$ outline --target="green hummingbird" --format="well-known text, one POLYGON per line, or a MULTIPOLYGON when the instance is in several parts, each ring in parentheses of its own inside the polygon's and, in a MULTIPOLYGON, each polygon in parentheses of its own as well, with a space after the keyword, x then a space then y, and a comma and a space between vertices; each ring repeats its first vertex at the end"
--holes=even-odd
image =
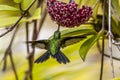
POLYGON ((50 40, 43 40, 33 41, 33 44, 42 43, 46 44, 45 45, 45 49, 46 47, 47 51, 37 59, 36 58, 35 63, 41 63, 47 60, 47 58, 48 60, 50 56, 54 58, 60 63, 64 63, 65 64, 71 61, 61 52, 60 47, 61 42, 60 41, 60 32, 58 28, 58 30, 54 32, 54 35, 52 39, 50 40))
POLYGON ((63 39, 61 39, 61 32, 59 30, 59 26, 56 32, 55 30, 53 37, 51 39, 45 40, 30 41, 28 41, 28 43, 32 43, 32 45, 34 45, 42 49, 46 49, 47 51, 45 53, 35 60, 35 63, 41 63, 45 61, 50 58, 50 56, 54 58, 60 63, 61 63, 65 64, 70 62, 70 60, 64 55, 60 49, 62 47, 66 47, 66 43, 68 45, 70 45, 79 41, 84 38, 86 37, 77 36, 73 37, 66 37, 63 39))

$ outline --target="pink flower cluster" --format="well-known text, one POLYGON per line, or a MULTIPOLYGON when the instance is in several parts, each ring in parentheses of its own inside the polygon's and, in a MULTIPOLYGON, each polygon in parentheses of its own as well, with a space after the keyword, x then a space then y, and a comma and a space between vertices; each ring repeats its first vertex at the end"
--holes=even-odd
POLYGON ((66 3, 54 0, 47 0, 47 8, 49 15, 50 15, 52 20, 56 22, 58 25, 67 27, 71 27, 78 26, 83 23, 84 23, 88 20, 92 13, 92 11, 91 7, 82 6, 82 8, 80 9, 78 9, 78 6, 74 1, 69 3, 66 3))

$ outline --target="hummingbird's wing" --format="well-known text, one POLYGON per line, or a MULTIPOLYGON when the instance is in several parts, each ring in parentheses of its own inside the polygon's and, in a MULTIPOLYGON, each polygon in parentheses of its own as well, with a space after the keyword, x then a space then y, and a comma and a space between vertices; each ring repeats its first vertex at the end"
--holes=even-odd
POLYGON ((31 43, 37 47, 43 49, 48 49, 48 44, 49 40, 37 40, 35 41, 27 41, 27 43, 31 43))
POLYGON ((57 53, 54 55, 52 56, 57 59, 56 60, 60 63, 64 63, 65 64, 71 61, 59 50, 58 53, 57 53))
POLYGON ((87 37, 81 36, 70 36, 72 37, 67 37, 61 38, 61 44, 60 44, 63 49, 65 47, 71 45, 80 41, 86 38, 87 37))
POLYGON ((46 53, 45 53, 35 60, 35 63, 41 63, 47 60, 48 58, 49 60, 50 54, 48 50, 46 53))

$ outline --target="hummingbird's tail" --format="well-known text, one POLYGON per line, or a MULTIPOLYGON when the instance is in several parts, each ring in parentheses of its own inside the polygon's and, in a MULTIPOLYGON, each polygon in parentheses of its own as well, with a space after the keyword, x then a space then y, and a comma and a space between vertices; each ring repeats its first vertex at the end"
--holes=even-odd
POLYGON ((47 60, 48 58, 49 60, 50 54, 48 50, 47 52, 42 55, 37 59, 36 58, 35 63, 41 63, 47 60))
POLYGON ((64 63, 65 64, 71 61, 60 51, 56 54, 52 56, 55 58, 56 58, 59 63, 64 63))

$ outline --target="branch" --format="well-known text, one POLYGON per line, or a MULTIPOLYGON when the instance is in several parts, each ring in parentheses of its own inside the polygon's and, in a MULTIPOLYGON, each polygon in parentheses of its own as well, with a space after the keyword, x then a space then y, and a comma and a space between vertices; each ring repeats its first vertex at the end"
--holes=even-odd
POLYGON ((11 47, 13 43, 15 36, 19 28, 19 26, 17 26, 15 32, 14 32, 9 45, 5 52, 3 59, 4 62, 3 67, 3 71, 7 70, 6 69, 7 61, 7 56, 9 55, 12 66, 13 70, 15 74, 16 80, 18 80, 17 72, 15 68, 15 67, 12 56, 11 47))
MULTIPOLYGON (((27 22, 26 25, 26 41, 29 41, 29 22, 27 22)), ((30 44, 26 43, 27 51, 28 56, 30 53, 29 45, 30 44)), ((26 71, 24 80, 28 80, 28 77, 29 73, 30 72, 26 71)), ((29 62, 29 61, 28 60, 28 62, 29 62)))
POLYGON ((10 60, 12 67, 13 71, 15 75, 16 80, 18 80, 18 76, 17 73, 13 59, 12 55, 12 51, 10 50, 9 54, 10 60))
POLYGON ((30 6, 29 6, 27 10, 24 11, 23 15, 21 15, 21 16, 16 22, 13 26, 12 26, 5 32, 0 35, 0 37, 2 37, 13 30, 22 19, 28 12, 29 10, 32 6, 37 0, 34 0, 30 6))
MULTIPOLYGON (((100 80, 102 80, 103 74, 104 61, 104 52, 105 46, 104 48, 105 44, 105 35, 103 35, 102 40, 102 47, 101 54, 102 54, 101 58, 101 62, 100 75, 100 80)), ((106 0, 103 0, 103 6, 102 4, 103 11, 102 24, 102 29, 104 33, 103 34, 105 33, 105 6, 106 8, 105 3, 106 0)))
MULTIPOLYGON (((35 45, 31 45, 32 49, 32 51, 30 52, 28 47, 30 46, 27 44, 26 43, 27 47, 28 59, 29 68, 26 72, 26 74, 24 80, 28 80, 28 76, 30 79, 31 80, 33 79, 32 76, 33 63, 34 59, 35 47, 35 45)), ((41 27, 42 27, 46 17, 47 12, 46 9, 42 12, 41 16, 42 14, 42 17, 39 23, 38 30, 37 29, 37 20, 32 21, 34 22, 33 30, 33 33, 32 40, 36 40, 41 29, 41 27)), ((28 28, 26 28, 26 37, 27 35, 26 41, 29 41, 28 36, 29 36, 28 33, 29 35, 28 31, 29 33, 28 28)), ((43 0, 39 1, 39 3, 38 7, 42 5, 43 0)))
POLYGON ((46 18, 47 12, 46 7, 45 9, 41 15, 42 15, 42 17, 39 23, 39 25, 37 33, 38 35, 40 31, 42 26, 43 26, 43 24, 46 18))
POLYGON ((108 0, 108 30, 109 36, 108 34, 109 44, 110 56, 110 60, 112 73, 112 77, 114 78, 115 76, 114 70, 114 66, 112 56, 113 56, 112 47, 112 38, 111 33, 112 35, 112 31, 111 28, 112 30, 111 25, 111 0, 108 0))
MULTIPOLYGON (((97 42, 97 45, 99 53, 102 53, 99 42, 97 42)), ((111 57, 115 60, 120 61, 120 58, 114 57, 115 56, 111 57)), ((109 55, 105 53, 104 52, 104 56, 108 58, 111 56, 109 55)))
MULTIPOLYGON (((29 41, 29 23, 27 21, 26 26, 26 41, 29 41)), ((26 42, 27 52, 29 55, 30 53, 29 44, 27 43, 26 42)))
MULTIPOLYGON (((28 76, 30 79, 31 80, 33 80, 32 73, 33 67, 34 55, 35 51, 35 47, 36 46, 32 45, 31 44, 32 50, 33 51, 29 52, 28 57, 29 68, 26 73, 25 79, 23 80, 28 80, 28 76)), ((37 31, 37 20, 32 21, 34 22, 33 31, 33 33, 32 40, 36 40, 37 38, 37 34, 38 36, 37 31)), ((27 38, 26 37, 26 39, 27 39, 27 38)))

